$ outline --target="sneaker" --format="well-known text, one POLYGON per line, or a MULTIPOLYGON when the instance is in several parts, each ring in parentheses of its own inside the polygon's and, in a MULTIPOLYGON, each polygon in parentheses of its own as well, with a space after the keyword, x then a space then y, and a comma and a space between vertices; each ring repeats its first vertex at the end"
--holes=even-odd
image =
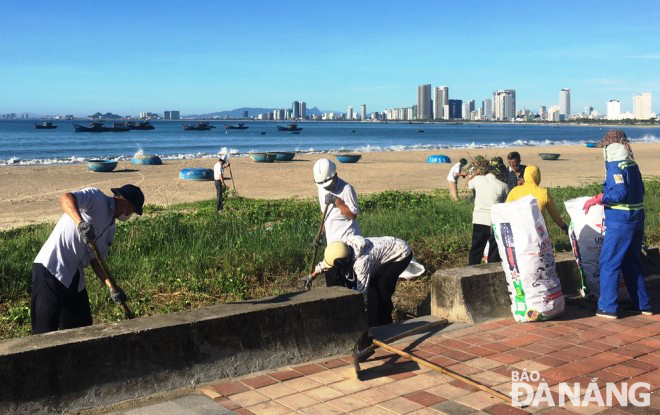
POLYGON ((655 314, 652 308, 648 309, 642 310, 629 306, 624 308, 625 313, 636 314, 640 314, 650 316, 655 314))
POLYGON ((617 319, 618 317, 617 313, 613 313, 602 310, 597 310, 596 312, 596 316, 601 317, 612 319, 617 319))

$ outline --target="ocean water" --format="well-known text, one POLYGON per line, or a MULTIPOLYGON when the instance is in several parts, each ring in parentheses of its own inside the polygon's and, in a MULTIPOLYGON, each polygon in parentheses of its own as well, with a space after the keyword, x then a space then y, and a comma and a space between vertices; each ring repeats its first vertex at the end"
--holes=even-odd
MULTIPOLYGON (((54 121, 58 128, 53 130, 36 130, 33 121, 22 120, 4 121, 0 122, 0 165, 19 165, 69 163, 81 163, 90 158, 129 159, 138 151, 158 155, 165 159, 179 159, 199 157, 215 157, 218 153, 228 151, 236 155, 247 155, 252 152, 270 151, 325 152, 343 150, 360 152, 379 151, 405 151, 418 149, 481 148, 516 146, 539 146, 580 144, 601 139, 608 127, 596 127, 510 124, 465 124, 461 125, 437 124, 305 122, 298 124, 304 129, 298 134, 277 131, 276 122, 247 122, 248 130, 224 130, 224 122, 211 122, 216 128, 209 131, 183 131, 181 121, 154 121, 155 130, 114 133, 74 133, 73 123, 88 124, 80 121, 54 121)), ((633 141, 660 141, 660 128, 622 128, 633 141)))

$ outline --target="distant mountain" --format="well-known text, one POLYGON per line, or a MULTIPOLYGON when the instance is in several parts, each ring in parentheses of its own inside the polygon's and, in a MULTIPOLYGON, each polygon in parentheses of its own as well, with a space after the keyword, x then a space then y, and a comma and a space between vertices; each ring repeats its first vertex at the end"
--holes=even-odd
MULTIPOLYGON (((260 114, 268 113, 273 111, 277 108, 266 108, 245 107, 232 110, 208 113, 204 114, 196 114, 184 115, 183 118, 191 118, 195 119, 200 118, 206 119, 213 118, 241 118, 244 116, 244 112, 247 111, 249 118, 255 117, 260 114)), ((316 106, 312 108, 306 108, 306 114, 307 116, 323 114, 316 106)))

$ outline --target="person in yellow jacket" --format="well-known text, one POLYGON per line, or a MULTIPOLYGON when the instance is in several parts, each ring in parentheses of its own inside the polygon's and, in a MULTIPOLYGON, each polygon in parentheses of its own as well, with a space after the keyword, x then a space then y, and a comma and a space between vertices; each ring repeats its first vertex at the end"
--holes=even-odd
POLYGON ((533 196, 537 201, 539 208, 547 221, 546 211, 555 223, 558 226, 566 233, 568 233, 568 226, 563 220, 559 214, 556 206, 547 188, 540 187, 541 175, 539 168, 534 165, 527 165, 524 171, 524 183, 513 188, 507 197, 506 202, 512 202, 529 195, 533 196))

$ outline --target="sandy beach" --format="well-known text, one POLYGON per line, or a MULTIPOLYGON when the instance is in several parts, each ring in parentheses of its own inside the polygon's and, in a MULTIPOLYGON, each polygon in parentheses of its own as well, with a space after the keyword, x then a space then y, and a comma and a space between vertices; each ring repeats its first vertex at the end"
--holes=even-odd
MULTIPOLYGON (((192 182, 178 179, 179 169, 187 167, 199 167, 212 168, 216 159, 165 160, 163 166, 142 166, 120 161, 116 171, 108 173, 96 173, 87 169, 87 165, 8 166, 0 167, 0 188, 2 192, 0 203, 0 231, 30 224, 56 220, 62 215, 58 198, 62 193, 88 187, 97 187, 110 194, 110 188, 129 183, 139 185, 144 191, 147 204, 167 206, 178 203, 215 198, 215 190, 212 182, 192 182)), ((352 184, 360 194, 390 190, 416 190, 427 191, 438 188, 447 189, 446 177, 451 165, 425 163, 426 158, 432 154, 446 154, 455 162, 462 157, 469 159, 477 155, 505 157, 514 148, 373 152, 365 153, 357 164, 338 164, 338 174, 352 184)), ((316 196, 316 187, 313 182, 311 171, 314 162, 323 156, 334 160, 334 155, 308 154, 297 154, 294 161, 281 163, 255 163, 247 157, 235 157, 230 160, 238 193, 243 197, 272 199, 294 197, 306 198, 316 196)), ((521 154, 523 164, 534 164, 540 167, 542 174, 542 185, 550 187, 583 184, 601 181, 604 176, 602 153, 600 149, 587 148, 583 146, 515 147, 521 154), (556 161, 544 161, 537 155, 544 152, 561 153, 561 158, 556 161)), ((633 143, 633 150, 645 178, 660 176, 660 143, 633 143)), ((463 188, 464 179, 460 179, 458 188, 463 188)))

